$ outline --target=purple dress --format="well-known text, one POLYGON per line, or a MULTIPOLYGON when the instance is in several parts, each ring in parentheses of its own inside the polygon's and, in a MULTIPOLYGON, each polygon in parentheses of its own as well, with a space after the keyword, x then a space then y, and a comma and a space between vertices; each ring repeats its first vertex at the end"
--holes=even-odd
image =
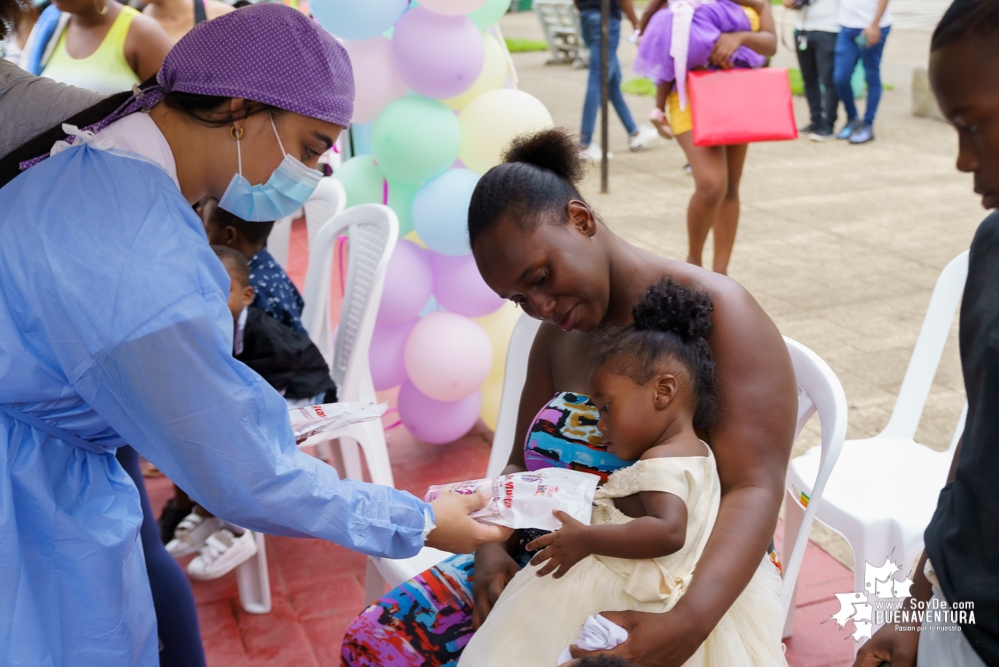
MULTIPOLYGON (((687 70, 706 66, 714 45, 722 33, 752 30, 750 20, 742 6, 730 0, 718 0, 699 6, 694 10, 691 24, 687 60, 687 70)), ((676 80, 674 60, 670 53, 674 13, 668 8, 664 8, 654 14, 650 20, 641 41, 634 69, 637 74, 647 77, 657 84, 676 80)), ((759 68, 766 62, 765 58, 745 46, 739 46, 731 59, 734 67, 759 68)))

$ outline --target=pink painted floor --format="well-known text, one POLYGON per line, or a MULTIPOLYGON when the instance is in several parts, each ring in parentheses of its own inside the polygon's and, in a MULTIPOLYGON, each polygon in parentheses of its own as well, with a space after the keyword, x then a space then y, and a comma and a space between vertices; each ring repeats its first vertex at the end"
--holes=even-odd
MULTIPOLYGON (((349 622, 363 607, 364 557, 341 547, 318 540, 266 536, 273 605, 271 614, 257 616, 245 613, 239 605, 234 573, 212 582, 191 581, 198 607, 201 631, 210 667, 332 667, 338 665, 341 639, 349 622)), ((810 543, 799 578, 794 637, 786 641, 788 663, 794 667, 844 666, 852 664, 852 641, 833 621, 825 622, 839 607, 832 593, 853 590, 852 573, 816 546, 810 543)), ((484 477, 492 435, 481 423, 472 433, 451 445, 433 446, 418 442, 401 426, 389 430, 388 448, 397 486, 421 496, 431 484, 484 477)), ((294 225, 288 273, 300 287, 307 257, 303 225, 294 225)), ((158 512, 173 491, 168 479, 146 479, 152 505, 158 512)), ((385 417, 386 425, 396 421, 391 413, 385 417)), ((394 394, 384 397, 394 404, 394 394)))

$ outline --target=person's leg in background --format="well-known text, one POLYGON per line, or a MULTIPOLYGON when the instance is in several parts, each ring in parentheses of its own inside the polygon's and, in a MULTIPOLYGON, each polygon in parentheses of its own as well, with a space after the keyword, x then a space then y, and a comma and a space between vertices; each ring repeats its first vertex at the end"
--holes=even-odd
POLYGON ((141 529, 141 541, 157 619, 157 629, 161 644, 160 667, 204 667, 206 662, 200 634, 195 603, 189 580, 175 560, 166 551, 162 543, 146 491, 140 467, 138 454, 133 448, 126 446, 117 449, 116 458, 135 483, 140 496, 143 518, 141 529))
POLYGON ((621 20, 611 18, 609 26, 609 40, 608 77, 609 99, 628 134, 629 140, 629 149, 633 151, 641 150, 653 135, 651 128, 646 128, 647 132, 644 134, 635 121, 621 90, 623 75, 617 53, 621 28, 621 20))
POLYGON ((842 28, 836 37, 833 74, 835 90, 839 98, 843 103, 847 117, 847 124, 836 137, 840 139, 849 139, 851 133, 859 121, 851 83, 852 74, 860 58, 860 49, 854 40, 861 34, 862 29, 842 28))
POLYGON ((727 188, 713 228, 713 271, 727 275, 727 270, 735 242, 740 212, 739 186, 748 150, 748 144, 725 146, 725 160, 727 172, 727 188))
POLYGON ((822 31, 810 31, 810 46, 814 51, 819 80, 824 90, 822 97, 822 120, 823 138, 833 135, 839 100, 834 80, 835 47, 837 39, 837 33, 822 31))
POLYGON ((802 32, 795 30, 794 35, 794 42, 796 46, 796 52, 805 91, 805 96, 809 107, 810 117, 810 124, 799 131, 803 134, 810 134, 816 132, 822 125, 822 103, 815 49, 810 38, 810 32, 802 32))
POLYGON ((851 135, 850 142, 855 144, 866 143, 874 139, 873 126, 882 92, 882 87, 880 73, 880 64, 886 39, 891 27, 883 27, 881 31, 881 38, 876 45, 861 50, 860 55, 864 67, 867 86, 867 96, 865 114, 863 121, 863 125, 858 127, 851 135))
POLYGON ((716 222, 719 212, 728 189, 725 147, 716 146, 706 147, 697 146, 693 144, 692 132, 688 131, 676 135, 676 139, 685 153, 695 182, 695 191, 690 200, 687 212, 688 244, 688 253, 687 262, 702 267, 703 248, 709 232, 716 222))
POLYGON ((596 122, 597 113, 600 105, 600 71, 601 67, 600 58, 600 13, 595 11, 582 11, 580 17, 584 42, 589 50, 589 69, 586 94, 584 100, 580 138, 580 148, 587 149, 591 144, 596 122))

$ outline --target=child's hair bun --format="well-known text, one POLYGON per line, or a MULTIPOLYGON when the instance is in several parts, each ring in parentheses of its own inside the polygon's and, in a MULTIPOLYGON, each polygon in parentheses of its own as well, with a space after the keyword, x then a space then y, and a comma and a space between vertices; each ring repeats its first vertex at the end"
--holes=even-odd
POLYGON ((711 333, 713 327, 712 320, 713 305, 709 295, 669 278, 653 284, 634 307, 632 313, 636 329, 667 331, 674 332, 686 343, 705 338, 711 333))
POLYGON ((584 171, 580 157, 578 143, 569 131, 563 128, 550 128, 531 134, 520 135, 512 142, 503 155, 504 163, 524 163, 550 171, 574 185, 581 181, 584 171))

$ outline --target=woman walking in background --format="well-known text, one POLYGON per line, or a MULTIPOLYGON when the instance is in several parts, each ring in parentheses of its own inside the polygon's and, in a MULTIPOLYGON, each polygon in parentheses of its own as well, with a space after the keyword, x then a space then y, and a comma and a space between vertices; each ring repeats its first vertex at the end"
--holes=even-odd
MULTIPOLYGON (((665 99, 665 121, 686 155, 695 181, 695 191, 688 206, 687 219, 689 249, 686 262, 701 266, 703 250, 709 231, 714 231, 713 271, 726 275, 735 240, 740 210, 739 186, 748 148, 747 144, 723 146, 695 146, 692 135, 691 102, 681 103, 678 87, 674 86, 665 99)), ((711 30, 716 36, 708 61, 710 66, 723 69, 731 69, 741 47, 746 47, 760 56, 769 57, 776 53, 777 42, 773 17, 768 0, 746 0, 740 8, 748 16, 750 29, 727 32, 725 23, 706 22, 701 30, 711 30)), ((651 2, 641 23, 648 26, 639 55, 639 61, 657 41, 652 34, 653 30, 666 29, 665 21, 653 19, 651 15, 661 10, 662 3, 651 2)), ((672 72, 672 58, 667 51, 645 55, 645 67, 653 69, 653 58, 664 64, 666 60, 672 72)), ((692 32, 690 38, 693 45, 695 36, 701 39, 705 34, 696 35, 692 32)), ((697 62, 697 58, 690 58, 690 62, 697 62)))

